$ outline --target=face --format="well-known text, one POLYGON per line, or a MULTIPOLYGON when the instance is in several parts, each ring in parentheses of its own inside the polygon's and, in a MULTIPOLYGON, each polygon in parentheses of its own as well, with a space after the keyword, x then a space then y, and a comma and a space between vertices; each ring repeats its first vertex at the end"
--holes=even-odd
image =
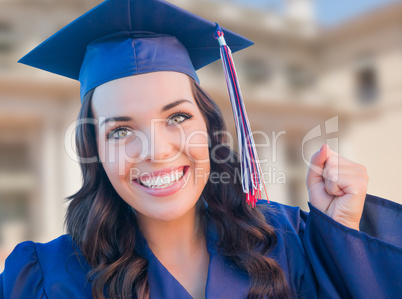
POLYGON ((98 122, 96 133, 98 152, 107 176, 114 188, 124 201, 136 210, 138 217, 167 221, 171 221, 195 212, 195 205, 206 184, 210 169, 207 132, 206 124, 193 96, 190 81, 187 75, 175 72, 156 72, 121 78, 105 83, 95 89, 92 100, 92 110, 94 117, 98 122))

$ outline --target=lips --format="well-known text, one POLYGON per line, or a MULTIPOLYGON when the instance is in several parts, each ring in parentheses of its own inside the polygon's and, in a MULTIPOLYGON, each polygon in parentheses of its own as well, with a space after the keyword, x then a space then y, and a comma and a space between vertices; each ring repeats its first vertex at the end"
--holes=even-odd
MULTIPOLYGON (((173 173, 177 170, 183 170, 183 176, 177 181, 173 182, 173 184, 167 187, 161 188, 150 188, 141 184, 140 180, 138 178, 133 180, 132 182, 143 191, 148 194, 152 196, 159 197, 167 196, 172 194, 175 193, 181 189, 188 180, 188 176, 190 175, 189 166, 182 166, 177 168, 173 168, 173 173)), ((168 174, 172 173, 172 169, 171 167, 167 173, 166 169, 159 171, 153 172, 149 174, 147 172, 146 176, 148 179, 150 174, 168 174)), ((141 178, 146 178, 143 176, 141 176, 141 178)))
POLYGON ((138 178, 135 178, 135 180, 139 182, 139 180, 145 180, 154 179, 160 176, 166 175, 174 173, 179 172, 186 170, 185 168, 188 168, 188 166, 182 166, 178 167, 173 167, 167 168, 157 171, 151 172, 147 172, 143 174, 138 178))
POLYGON ((175 183, 181 179, 183 177, 184 173, 184 167, 181 167, 180 170, 176 169, 168 173, 163 172, 161 173, 157 176, 142 176, 141 179, 137 179, 137 183, 138 182, 142 185, 149 188, 165 188, 175 183))

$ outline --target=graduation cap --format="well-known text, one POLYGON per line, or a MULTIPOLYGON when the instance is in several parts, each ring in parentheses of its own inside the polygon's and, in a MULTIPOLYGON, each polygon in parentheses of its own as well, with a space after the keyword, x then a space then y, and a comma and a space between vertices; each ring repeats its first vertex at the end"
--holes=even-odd
POLYGON ((247 195, 247 202, 254 207, 257 199, 261 197, 261 189, 264 184, 252 135, 238 83, 231 53, 251 46, 253 42, 231 31, 163 0, 107 0, 100 4, 61 29, 22 58, 19 62, 60 75, 77 80, 81 83, 81 101, 88 91, 106 82, 123 77, 159 71, 174 71, 186 74, 198 82, 197 70, 221 58, 223 62, 227 84, 234 114, 239 144, 243 190, 247 195))

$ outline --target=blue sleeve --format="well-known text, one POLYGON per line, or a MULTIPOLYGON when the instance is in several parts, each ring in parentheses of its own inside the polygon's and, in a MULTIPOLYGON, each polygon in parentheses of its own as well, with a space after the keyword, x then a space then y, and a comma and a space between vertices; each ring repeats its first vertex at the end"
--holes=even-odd
POLYGON ((0 299, 4 299, 4 295, 3 282, 3 274, 0 274, 0 299))
POLYGON ((35 243, 28 241, 29 242, 24 242, 16 246, 12 253, 7 257, 4 270, 0 277, 0 288, 1 294, 0 298, 8 299, 9 298, 46 298, 45 292, 43 286, 43 276, 37 254, 36 252, 35 243))
POLYGON ((400 298, 402 290, 402 207, 395 203, 376 197, 368 195, 366 201, 359 231, 348 228, 335 221, 310 205, 310 213, 305 218, 303 235, 301 237, 309 262, 309 266, 306 270, 305 278, 300 289, 308 288, 309 281, 313 279, 318 283, 318 293, 320 298, 400 298))

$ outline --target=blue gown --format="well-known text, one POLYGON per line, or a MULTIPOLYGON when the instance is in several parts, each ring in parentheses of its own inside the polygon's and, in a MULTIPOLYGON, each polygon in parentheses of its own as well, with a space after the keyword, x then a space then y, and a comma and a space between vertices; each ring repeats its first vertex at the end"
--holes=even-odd
MULTIPOLYGON (((285 272, 289 282, 299 298, 402 298, 402 206, 378 197, 367 195, 361 223, 361 231, 350 229, 336 222, 310 205, 310 213, 303 212, 298 208, 271 202, 269 211, 266 215, 268 221, 276 228, 278 243, 269 256, 277 260, 285 272)), ((91 298, 91 284, 84 279, 90 268, 69 235, 64 235, 46 244, 35 243, 30 241, 19 244, 6 260, 5 269, 0 276, 0 298, 91 298)), ((210 258, 206 288, 206 298, 223 299, 245 298, 249 287, 249 277, 229 261, 218 254, 215 247, 216 231, 213 222, 208 220, 207 245, 210 258)), ((149 261, 148 270, 148 279, 150 290, 150 298, 187 299, 192 298, 181 284, 175 279, 153 254, 143 237, 139 235, 136 245, 136 250, 149 261)))

